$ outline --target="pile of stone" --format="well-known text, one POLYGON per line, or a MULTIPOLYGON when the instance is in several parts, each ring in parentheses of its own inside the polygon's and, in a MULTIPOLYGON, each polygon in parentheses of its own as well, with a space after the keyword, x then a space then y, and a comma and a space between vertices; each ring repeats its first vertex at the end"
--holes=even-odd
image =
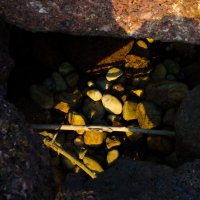
MULTIPOLYGON (((88 76, 83 73, 78 71, 70 63, 66 62, 59 66, 58 71, 53 73, 51 77, 46 78, 42 85, 31 85, 30 90, 31 98, 42 108, 50 111, 50 120, 46 123, 61 123, 75 125, 107 125, 116 126, 139 127, 147 129, 161 129, 174 130, 174 118, 177 110, 182 100, 188 94, 188 87, 184 83, 180 82, 181 68, 177 62, 171 59, 167 59, 153 67, 147 58, 131 54, 127 55, 123 66, 108 66, 107 72, 97 76, 88 76)), ((121 156, 127 156, 125 152, 129 152, 127 155, 136 160, 147 160, 157 162, 169 162, 173 165, 175 158, 173 138, 161 136, 144 136, 139 133, 134 132, 120 133, 110 133, 94 131, 70 131, 58 133, 57 141, 68 151, 81 160, 91 169, 97 172, 101 172, 106 168, 111 165, 121 156), (129 147, 134 148, 130 154, 129 147), (140 150, 141 145, 146 150, 140 150), (142 152, 145 151, 145 156, 142 152)), ((77 172, 81 170, 68 160, 53 155, 54 165, 65 164, 68 169, 72 169, 77 172)), ((141 42, 141 46, 145 48, 145 44, 141 42)))

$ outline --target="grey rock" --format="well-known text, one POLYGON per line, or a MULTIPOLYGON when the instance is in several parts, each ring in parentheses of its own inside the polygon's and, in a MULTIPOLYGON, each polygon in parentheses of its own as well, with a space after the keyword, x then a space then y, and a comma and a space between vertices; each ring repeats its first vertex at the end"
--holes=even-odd
POLYGON ((175 108, 172 108, 168 109, 165 113, 163 117, 163 124, 169 126, 174 126, 175 121, 176 109, 175 108))
POLYGON ((73 73, 69 73, 66 77, 65 79, 67 84, 69 87, 73 87, 77 86, 79 79, 79 74, 76 72, 71 72, 73 73))
POLYGON ((153 70, 151 75, 152 79, 156 81, 157 80, 161 80, 165 79, 166 75, 167 75, 167 71, 164 65, 160 63, 160 64, 157 65, 154 70, 153 70))
POLYGON ((169 59, 165 59, 167 60, 164 60, 163 64, 164 64, 167 69, 167 70, 169 74, 178 75, 180 71, 180 67, 178 63, 173 60, 169 59))

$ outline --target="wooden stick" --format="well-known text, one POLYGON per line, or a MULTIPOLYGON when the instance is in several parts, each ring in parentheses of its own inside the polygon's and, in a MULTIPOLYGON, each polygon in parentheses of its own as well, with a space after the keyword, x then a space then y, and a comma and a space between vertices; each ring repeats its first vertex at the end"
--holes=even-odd
POLYGON ((97 173, 93 172, 82 163, 78 160, 72 156, 67 152, 65 151, 60 147, 56 144, 54 143, 50 140, 46 138, 43 141, 46 146, 52 149, 58 153, 62 154, 65 157, 70 160, 70 161, 78 166, 84 171, 92 178, 94 179, 96 178, 96 174, 97 173))
POLYGON ((91 131, 108 132, 136 132, 144 134, 152 135, 169 136, 175 136, 175 132, 166 130, 161 130, 147 129, 135 128, 119 127, 107 126, 89 125, 66 125, 48 124, 33 124, 30 126, 34 129, 39 130, 69 130, 76 131, 78 130, 91 131))

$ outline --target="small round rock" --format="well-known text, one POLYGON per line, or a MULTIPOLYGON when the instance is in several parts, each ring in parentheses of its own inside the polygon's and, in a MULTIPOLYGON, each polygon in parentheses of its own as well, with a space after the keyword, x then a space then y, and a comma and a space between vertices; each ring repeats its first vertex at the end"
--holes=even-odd
POLYGON ((115 161, 116 163, 116 161, 119 157, 119 151, 117 149, 114 149, 110 150, 107 154, 107 162, 109 166, 113 164, 115 161))
POLYGON ((86 94, 88 94, 86 95, 94 101, 98 101, 101 100, 102 96, 101 92, 99 90, 95 89, 90 89, 92 90, 88 90, 86 94))
POLYGON ((106 79, 109 81, 113 81, 117 79, 123 75, 123 71, 119 68, 118 67, 114 67, 112 68, 107 72, 106 79))

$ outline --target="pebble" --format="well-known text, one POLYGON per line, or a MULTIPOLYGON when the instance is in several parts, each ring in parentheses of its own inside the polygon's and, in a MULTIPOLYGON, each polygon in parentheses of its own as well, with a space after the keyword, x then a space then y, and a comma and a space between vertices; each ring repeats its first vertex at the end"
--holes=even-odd
POLYGON ((117 67, 114 67, 112 68, 108 71, 106 75, 106 79, 109 81, 113 81, 117 79, 123 75, 123 71, 121 69, 117 67))
POLYGON ((59 66, 59 71, 62 75, 66 76, 64 75, 67 75, 75 70, 75 69, 70 63, 66 62, 62 64, 59 66))
POLYGON ((92 147, 99 147, 103 142, 106 136, 106 133, 105 132, 91 131, 86 131, 84 135, 84 143, 89 146, 92 147))
POLYGON ((148 48, 147 44, 143 41, 142 40, 138 40, 137 43, 138 46, 145 49, 149 49, 148 48))
POLYGON ((53 95, 46 87, 38 85, 32 85, 30 88, 30 95, 33 100, 34 101, 42 108, 46 109, 50 109, 53 108, 54 103, 54 99, 53 95))
POLYGON ((115 94, 116 92, 116 95, 122 95, 123 94, 125 90, 124 86, 120 83, 114 85, 112 86, 112 90, 115 94))
MULTIPOLYGON (((84 125, 86 124, 85 119, 83 115, 79 113, 74 111, 70 111, 68 114, 68 120, 69 124, 76 125, 84 125)), ((84 132, 84 130, 80 130, 76 131, 78 134, 82 135, 84 132)))
POLYGON ((80 135, 76 137, 73 142, 75 146, 80 147, 84 146, 84 140, 82 135, 80 135))
POLYGON ((104 171, 103 168, 97 161, 90 157, 86 156, 84 156, 83 161, 84 164, 90 169, 95 172, 100 173, 104 171))
POLYGON ((119 157, 119 151, 117 149, 113 149, 109 151, 108 150, 107 157, 107 162, 109 166, 115 163, 119 157))
POLYGON ((94 87, 95 85, 93 81, 88 81, 87 83, 88 87, 94 87))
POLYGON ((48 78, 46 78, 43 82, 43 86, 47 88, 47 89, 51 91, 55 91, 55 84, 54 80, 50 77, 48 78))
POLYGON ((94 101, 88 98, 87 97, 84 101, 82 109, 84 114, 85 114, 86 117, 92 120, 99 120, 103 118, 105 114, 105 110, 101 102, 102 101, 94 101))
POLYGON ((66 169, 71 170, 76 166, 75 163, 71 162, 70 160, 63 156, 62 155, 61 160, 62 162, 66 168, 66 169))
POLYGON ((69 109, 70 109, 69 104, 65 103, 67 102, 62 102, 62 101, 58 103, 53 107, 56 109, 62 112, 67 113, 68 113, 69 109))
POLYGON ((101 77, 97 79, 96 80, 95 82, 96 84, 101 90, 106 91, 110 89, 112 85, 112 83, 105 79, 106 78, 101 77))
POLYGON ((143 101, 137 105, 136 112, 136 116, 138 120, 138 122, 141 128, 150 129, 151 129, 160 125, 162 117, 162 114, 160 108, 155 104, 151 102, 147 101, 143 101))
POLYGON ((110 113, 117 114, 115 115, 121 114, 122 110, 122 105, 120 101, 115 97, 109 94, 104 94, 106 95, 103 95, 102 99, 102 103, 106 110, 110 113))
POLYGON ((151 76, 153 80, 157 81, 165 79, 167 74, 167 71, 164 65, 160 63, 161 64, 156 65, 155 69, 153 70, 151 76))
POLYGON ((86 95, 94 101, 98 101, 101 100, 102 96, 101 92, 99 90, 95 89, 90 89, 92 90, 88 90, 86 94, 88 94, 86 95))
POLYGON ((79 152, 79 159, 81 159, 82 160, 85 156, 87 154, 88 150, 86 147, 81 147, 80 151, 79 152))
POLYGON ((116 147, 121 145, 121 141, 120 141, 119 137, 112 135, 114 136, 110 136, 106 138, 106 145, 107 149, 112 149, 110 148, 116 147))
POLYGON ((183 98, 187 95, 189 91, 188 87, 184 83, 172 81, 161 81, 157 83, 150 83, 146 86, 145 91, 146 99, 154 102, 160 106, 166 109, 171 107, 178 106, 181 102, 183 98))
POLYGON ((73 87, 77 86, 79 79, 79 74, 77 72, 73 72, 69 74, 68 74, 65 79, 67 84, 69 87, 73 87))
POLYGON ((132 120, 137 119, 136 117, 136 113, 137 103, 136 103, 132 101, 125 101, 123 107, 123 116, 124 120, 128 121, 132 120))
POLYGON ((131 92, 136 95, 136 96, 140 98, 144 98, 145 94, 144 96, 144 90, 142 89, 138 89, 136 90, 132 90, 131 92))
POLYGON ((169 74, 178 75, 180 71, 180 65, 176 62, 173 60, 169 59, 165 59, 163 63, 167 69, 167 70, 169 74))
POLYGON ((57 92, 63 91, 67 89, 67 86, 65 81, 61 75, 60 73, 56 72, 55 71, 52 75, 52 77, 55 83, 55 88, 57 92))

